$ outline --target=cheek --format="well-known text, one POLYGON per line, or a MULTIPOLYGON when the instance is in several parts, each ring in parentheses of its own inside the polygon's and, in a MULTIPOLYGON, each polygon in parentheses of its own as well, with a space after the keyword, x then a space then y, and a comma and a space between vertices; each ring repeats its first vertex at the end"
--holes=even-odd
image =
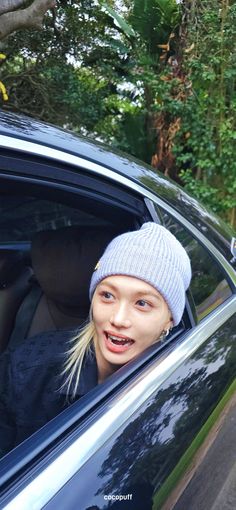
POLYGON ((98 319, 98 307, 96 297, 93 302, 91 312, 92 318, 94 323, 96 323, 98 319))
POLYGON ((162 332, 164 328, 164 323, 161 319, 157 320, 156 316, 154 317, 149 317, 147 321, 141 320, 138 325, 136 321, 137 332, 139 332, 139 338, 143 340, 143 344, 147 346, 151 344, 157 340, 162 332))
POLYGON ((95 328, 101 327, 104 322, 106 319, 107 315, 107 311, 105 306, 101 303, 99 303, 99 304, 95 302, 92 309, 92 315, 95 328))
POLYGON ((157 327, 149 330, 148 331, 146 335, 146 345, 149 345, 153 343, 159 338, 160 334, 161 333, 160 328, 157 327))

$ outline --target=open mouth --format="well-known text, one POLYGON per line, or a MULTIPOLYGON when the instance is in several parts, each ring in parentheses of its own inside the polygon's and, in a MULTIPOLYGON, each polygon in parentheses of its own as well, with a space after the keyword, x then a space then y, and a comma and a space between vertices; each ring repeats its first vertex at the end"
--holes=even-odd
POLYGON ((110 332, 105 332, 106 342, 108 348, 114 352, 122 352, 124 351, 134 344, 134 340, 131 340, 133 339, 127 337, 114 335, 109 333, 110 332))

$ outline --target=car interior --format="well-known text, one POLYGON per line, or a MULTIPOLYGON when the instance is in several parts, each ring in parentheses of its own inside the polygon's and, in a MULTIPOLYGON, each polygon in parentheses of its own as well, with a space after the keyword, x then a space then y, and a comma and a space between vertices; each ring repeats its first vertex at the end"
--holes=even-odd
POLYGON ((14 193, 10 195, 3 194, 0 198, 1 219, 0 224, 1 237, 0 246, 0 352, 21 342, 25 338, 31 337, 43 332, 64 329, 75 329, 83 324, 88 317, 89 309, 88 287, 93 270, 100 256, 111 239, 120 233, 137 228, 137 220, 126 212, 114 216, 114 210, 110 207, 108 217, 106 205, 101 212, 101 205, 88 200, 85 208, 85 201, 79 201, 79 209, 52 200, 41 199, 36 196, 20 196, 14 193))
MULTIPOLYGON (((117 188, 114 190, 104 187, 104 193, 79 190, 69 192, 39 185, 14 184, 4 180, 1 184, 0 207, 0 352, 24 339, 46 331, 65 329, 75 329, 83 324, 89 313, 88 287, 93 270, 100 256, 111 239, 120 233, 139 228, 142 223, 152 219, 149 211, 142 199, 117 188)), ((222 283, 222 275, 216 271, 211 259, 193 239, 167 215, 163 214, 164 224, 178 237, 189 253, 192 261, 193 275, 191 287, 187 294, 186 309, 181 324, 171 332, 171 338, 181 331, 188 329, 197 319, 192 316, 193 311, 206 302, 201 318, 212 306, 207 297, 206 288, 210 288, 210 295, 217 289, 216 306, 218 302, 219 287, 222 283), (206 283, 203 287, 199 278, 206 283)), ((231 292, 224 279, 226 286, 221 293, 220 299, 226 300, 231 292)))
MULTIPOLYGON (((139 196, 114 187, 88 182, 93 187, 93 191, 84 187, 68 190, 64 186, 59 191, 55 187, 30 184, 19 182, 15 183, 4 179, 1 183, 0 208, 0 352, 19 343, 24 339, 46 331, 65 329, 75 329, 83 324, 89 312, 88 288, 93 269, 109 241, 120 233, 139 228, 143 222, 152 220, 149 209, 139 196)), ((169 340, 190 327, 197 320, 192 315, 194 308, 191 289, 187 294, 186 310, 179 326, 172 331, 169 340)), ((193 247, 199 264, 199 255, 191 240, 182 236, 180 227, 172 226, 168 220, 166 226, 177 235, 192 257, 193 247)), ((198 271, 193 281, 200 280, 198 271)), ((155 214, 158 222, 159 213, 156 209, 155 214)), ((203 270, 209 272, 209 263, 203 270)))
POLYGON ((12 346, 26 338, 49 330, 70 329, 78 327, 86 320, 89 310, 88 287, 93 270, 99 257, 110 240, 118 233, 116 229, 91 228, 74 226, 48 231, 40 231, 32 239, 30 254, 23 253, 19 251, 2 250, 0 254, 1 307, 1 316, 0 320, 2 325, 0 339, 2 351, 8 344, 12 346))

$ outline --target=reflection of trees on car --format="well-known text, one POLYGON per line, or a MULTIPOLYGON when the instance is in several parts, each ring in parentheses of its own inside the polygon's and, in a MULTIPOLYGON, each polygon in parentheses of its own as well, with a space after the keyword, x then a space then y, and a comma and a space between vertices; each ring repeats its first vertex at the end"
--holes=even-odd
POLYGON ((73 225, 80 224, 84 221, 87 224, 96 225, 96 220, 94 216, 67 205, 28 196, 23 197, 11 196, 7 195, 6 198, 1 197, 0 210, 0 219, 1 241, 3 243, 13 239, 16 241, 30 241, 36 232, 43 230, 54 230, 73 225))
POLYGON ((214 408, 216 402, 222 395, 222 380, 225 381, 225 390, 229 380, 233 380, 235 376, 236 352, 234 348, 235 339, 230 336, 230 325, 218 331, 210 340, 210 344, 205 345, 195 353, 193 357, 172 376, 171 380, 164 384, 163 387, 153 399, 149 401, 144 412, 127 426, 112 447, 109 456, 102 466, 99 476, 104 478, 104 485, 99 492, 110 493, 124 492, 133 484, 138 484, 145 480, 156 492, 168 475, 180 460, 181 453, 188 448, 193 439, 206 421, 214 408))
POLYGON ((168 215, 164 213, 164 223, 166 227, 170 229, 172 233, 176 236, 186 249, 191 259, 192 273, 192 277, 190 289, 196 309, 198 320, 202 319, 213 310, 228 298, 232 294, 227 282, 223 277, 223 275, 215 264, 212 264, 212 260, 210 256, 202 247, 198 241, 189 235, 188 231, 175 221, 168 215))

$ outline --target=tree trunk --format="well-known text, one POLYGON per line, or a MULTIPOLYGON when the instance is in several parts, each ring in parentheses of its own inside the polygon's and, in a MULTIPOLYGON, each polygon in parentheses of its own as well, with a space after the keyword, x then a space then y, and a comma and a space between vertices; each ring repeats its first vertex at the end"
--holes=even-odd
MULTIPOLYGON (((15 11, 10 12, 6 12, 0 16, 0 40, 4 39, 7 36, 11 33, 17 30, 25 28, 30 28, 41 29, 44 15, 50 8, 54 8, 56 5, 56 0, 34 0, 32 4, 28 8, 24 9, 20 9, 15 11)), ((16 9, 17 5, 17 0, 8 1, 9 7, 14 4, 16 9)), ((22 0, 18 0, 18 6, 23 5, 24 2, 22 0)), ((6 0, 3 4, 3 9, 7 4, 6 0)))
POLYGON ((25 5, 26 4, 26 0, 1 0, 0 9, 0 15, 2 15, 4 13, 13 11, 25 5))

